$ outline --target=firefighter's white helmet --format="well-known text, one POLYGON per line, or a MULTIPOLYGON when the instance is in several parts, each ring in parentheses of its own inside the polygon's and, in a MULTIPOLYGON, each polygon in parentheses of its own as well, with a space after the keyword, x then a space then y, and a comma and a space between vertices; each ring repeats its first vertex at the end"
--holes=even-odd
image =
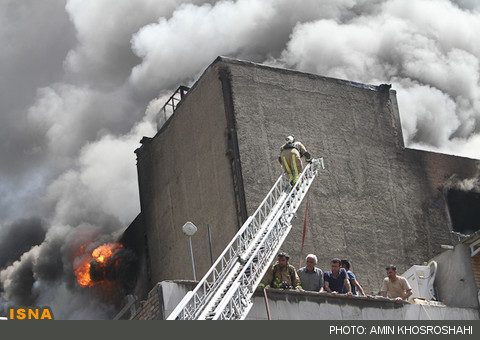
POLYGON ((292 135, 288 136, 285 138, 285 139, 287 143, 293 143, 295 140, 294 136, 292 135))

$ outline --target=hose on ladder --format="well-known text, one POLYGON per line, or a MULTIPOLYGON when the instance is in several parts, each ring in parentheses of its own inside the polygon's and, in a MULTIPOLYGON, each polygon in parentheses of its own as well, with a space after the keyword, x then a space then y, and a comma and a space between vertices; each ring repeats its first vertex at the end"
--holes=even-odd
POLYGON ((307 225, 309 206, 309 191, 307 194, 307 199, 304 224, 303 232, 301 249, 300 253, 300 257, 299 268, 301 268, 302 263, 303 251, 305 239, 307 225))

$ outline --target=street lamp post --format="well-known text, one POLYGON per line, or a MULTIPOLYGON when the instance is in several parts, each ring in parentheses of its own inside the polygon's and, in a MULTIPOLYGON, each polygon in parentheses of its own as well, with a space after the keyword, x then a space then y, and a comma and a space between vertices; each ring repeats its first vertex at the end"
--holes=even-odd
POLYGON ((195 234, 196 233, 198 229, 197 228, 192 222, 188 221, 183 225, 182 229, 184 233, 188 236, 189 241, 189 245, 191 258, 192 266, 194 281, 196 281, 196 276, 194 260, 192 245, 191 240, 191 236, 195 234))

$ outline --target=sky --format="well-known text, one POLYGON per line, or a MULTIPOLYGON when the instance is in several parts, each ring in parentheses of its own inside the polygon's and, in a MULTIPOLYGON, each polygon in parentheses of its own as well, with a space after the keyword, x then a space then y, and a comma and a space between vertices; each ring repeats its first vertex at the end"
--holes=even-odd
POLYGON ((219 55, 374 85, 389 83, 396 90, 404 138, 407 147, 480 159, 480 45, 476 36, 480 29, 480 0, 255 0, 220 1, 134 0, 1 0, 0 6, 0 315, 10 305, 50 305, 57 317, 65 319, 111 319, 114 307, 91 296, 74 282, 73 269, 77 260, 71 249, 93 240, 92 247, 115 240, 140 211, 135 153, 143 136, 154 136, 157 130, 158 110, 179 85, 191 86, 208 65, 219 55))

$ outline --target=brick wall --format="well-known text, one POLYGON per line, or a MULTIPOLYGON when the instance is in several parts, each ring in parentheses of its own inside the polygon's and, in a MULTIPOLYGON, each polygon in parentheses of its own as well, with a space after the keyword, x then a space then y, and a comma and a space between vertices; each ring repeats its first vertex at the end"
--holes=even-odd
POLYGON ((175 281, 164 281, 157 283, 149 293, 148 298, 140 302, 135 316, 130 319, 132 320, 162 320, 166 319, 186 294, 190 290, 194 289, 197 283, 196 281, 186 280, 177 280, 175 281))
POLYGON ((137 308, 137 312, 135 316, 130 319, 133 320, 159 320, 163 319, 163 303, 161 303, 162 297, 161 299, 161 294, 159 296, 159 291, 161 292, 161 285, 159 282, 149 293, 147 299, 140 302, 140 306, 137 308))

